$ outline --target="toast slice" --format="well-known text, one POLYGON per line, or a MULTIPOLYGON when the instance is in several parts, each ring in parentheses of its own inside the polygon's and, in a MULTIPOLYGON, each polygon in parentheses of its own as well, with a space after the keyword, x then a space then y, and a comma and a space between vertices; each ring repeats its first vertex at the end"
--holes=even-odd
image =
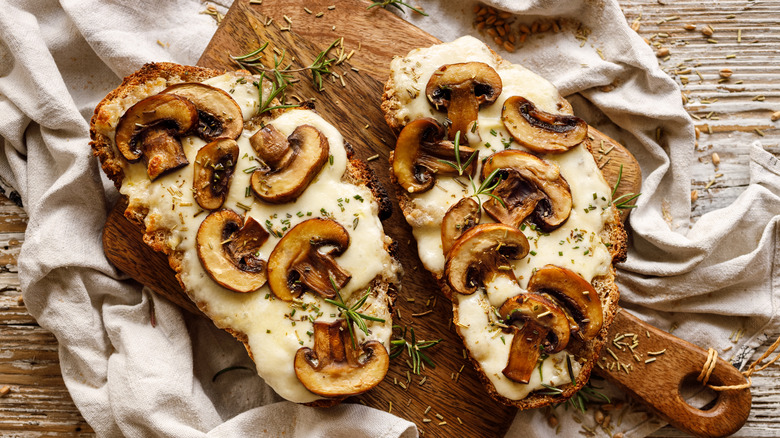
POLYGON ((381 221, 391 213, 388 197, 366 164, 353 158, 351 147, 335 128, 310 108, 258 111, 271 89, 260 90, 261 81, 244 71, 231 72, 165 63, 152 63, 129 76, 96 107, 90 128, 92 148, 106 174, 129 203, 124 215, 144 229, 144 242, 167 255, 185 294, 218 326, 240 339, 257 366, 258 374, 286 400, 325 407, 377 385, 387 372, 392 322, 392 306, 400 286, 401 266, 395 255, 395 243, 384 233, 381 221), (350 320, 342 306, 363 314, 350 320))
POLYGON ((473 37, 463 37, 452 42, 419 49, 394 59, 381 102, 385 120, 399 135, 390 163, 402 212, 413 229, 422 263, 437 279, 441 290, 453 303, 453 323, 490 394, 500 402, 526 410, 564 401, 585 385, 606 340, 607 329, 619 308, 613 263, 625 260, 627 238, 617 210, 610 200, 611 191, 591 154, 592 144, 610 140, 572 115, 572 107, 550 83, 519 65, 512 65, 473 37))

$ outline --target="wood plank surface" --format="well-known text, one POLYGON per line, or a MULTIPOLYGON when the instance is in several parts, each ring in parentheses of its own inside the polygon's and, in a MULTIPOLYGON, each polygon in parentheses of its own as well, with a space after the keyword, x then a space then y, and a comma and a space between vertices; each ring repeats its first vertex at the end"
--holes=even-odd
MULTIPOLYGON (((752 140, 761 140, 767 150, 780 156, 780 126, 770 121, 769 114, 780 109, 780 54, 777 49, 780 38, 780 1, 727 1, 707 2, 680 0, 622 0, 621 5, 630 23, 641 16, 639 34, 670 49, 671 57, 661 64, 680 81, 682 76, 688 76, 689 111, 702 120, 696 122, 703 132, 696 151, 699 161, 692 168, 694 188, 699 192, 692 210, 694 220, 702 214, 727 205, 741 193, 748 181, 747 150, 752 140), (707 22, 713 26, 715 43, 707 43, 700 30, 707 22), (732 68, 731 85, 718 83, 721 68, 732 68), (692 74, 675 74, 674 70, 685 71, 677 65, 692 67, 692 74), (720 155, 718 170, 710 161, 714 151, 720 155), (697 24, 697 30, 692 32, 683 30, 684 23, 697 24), (736 42, 739 28, 742 42, 736 42), (669 21, 674 15, 682 18, 669 21), (702 81, 693 70, 702 74, 702 81), (765 100, 754 100, 763 95, 765 100)), ((0 436, 86 436, 90 430, 70 400, 55 366, 56 340, 37 325, 17 301, 19 294, 15 260, 26 223, 24 212, 3 197, 0 201, 0 258, 4 261, 0 269, 0 285, 5 286, 0 293, 0 338, 12 340, 22 325, 32 327, 20 345, 0 344, 0 368, 14 372, 0 372, 0 386, 9 385, 12 391, 0 401, 0 436), (53 364, 38 367, 38 357, 44 357, 53 364), (11 358, 10 349, 18 352, 11 358)), ((780 365, 776 364, 753 377, 753 404, 748 423, 734 436, 743 437, 780 436, 780 365)), ((657 437, 687 436, 668 426, 653 435, 657 437)), ((765 345, 756 356, 765 350, 765 345)))

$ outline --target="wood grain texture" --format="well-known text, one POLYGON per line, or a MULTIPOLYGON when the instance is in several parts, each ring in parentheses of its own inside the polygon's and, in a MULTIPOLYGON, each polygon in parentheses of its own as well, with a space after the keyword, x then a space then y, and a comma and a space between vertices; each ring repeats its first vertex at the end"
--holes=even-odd
MULTIPOLYGON (((741 428, 747 419, 751 405, 751 395, 748 389, 721 392, 713 406, 707 409, 699 409, 688 404, 682 396, 680 390, 687 381, 693 381, 699 376, 708 357, 707 351, 646 324, 628 312, 624 310, 619 312, 610 328, 609 339, 615 342, 608 343, 601 355, 596 372, 651 408, 660 416, 679 429, 697 436, 708 437, 720 437, 732 434, 741 428)), ((744 384, 745 379, 738 370, 722 359, 718 359, 709 379, 710 384, 720 386, 744 384)))
POLYGON ((10 392, 0 399, 0 437, 11 438, 77 436, 91 436, 93 432, 75 407, 62 379, 57 352, 57 341, 53 335, 39 326, 26 310, 21 296, 16 260, 23 242, 27 219, 25 212, 4 196, 0 196, 0 286, 0 387, 9 386, 10 392))
MULTIPOLYGON (((692 208, 693 221, 705 213, 727 206, 743 191, 748 182, 748 146, 759 139, 767 150, 780 157, 780 124, 769 119, 771 113, 780 109, 780 53, 777 49, 780 38, 780 0, 749 0, 705 2, 689 0, 619 0, 629 23, 641 17, 640 35, 671 49, 671 59, 661 62, 662 66, 680 81, 682 76, 688 76, 688 85, 683 87, 693 103, 686 105, 689 111, 703 120, 695 121, 702 133, 696 148, 697 161, 691 166, 693 185, 699 196, 692 208), (700 31, 706 22, 712 24, 718 44, 706 43, 700 31), (730 85, 719 84, 718 70, 729 67, 734 71, 730 85), (675 74, 679 64, 690 66, 702 73, 703 81, 695 73, 675 74), (717 170, 711 161, 711 152, 718 152, 721 162, 717 170), (687 32, 681 27, 687 22, 697 25, 697 31, 687 32), (742 29, 742 43, 736 41, 738 29, 742 29), (764 101, 752 100, 761 95, 766 97, 764 101), (753 130, 757 127, 762 131, 764 137, 753 130), (663 21, 678 15, 679 20, 663 21), (707 126, 712 126, 712 134, 708 134, 707 126), (737 58, 726 58, 731 54, 737 54, 737 58), (745 89, 730 90, 740 85, 745 89), (714 178, 714 184, 705 189, 714 178)), ((0 343, 0 367, 12 364, 19 369, 14 374, 26 374, 34 381, 39 377, 45 384, 30 386, 13 383, 12 377, 0 374, 0 386, 10 384, 13 392, 0 400, 0 437, 91 436, 91 430, 71 402, 63 383, 49 375, 58 367, 46 366, 40 369, 34 365, 37 354, 56 350, 56 340, 45 330, 37 326, 21 304, 17 304, 19 280, 15 264, 27 220, 23 211, 5 198, 0 196, 0 256, 9 258, 0 267, 0 337, 22 325, 34 327, 14 349, 26 352, 13 361, 6 356, 7 346, 0 343)), ((780 364, 776 364, 753 376, 751 413, 745 426, 733 435, 740 438, 780 437, 780 364)), ((654 433, 653 437, 682 437, 690 435, 669 426, 654 433)), ((766 350, 765 345, 753 357, 758 356, 766 350)))

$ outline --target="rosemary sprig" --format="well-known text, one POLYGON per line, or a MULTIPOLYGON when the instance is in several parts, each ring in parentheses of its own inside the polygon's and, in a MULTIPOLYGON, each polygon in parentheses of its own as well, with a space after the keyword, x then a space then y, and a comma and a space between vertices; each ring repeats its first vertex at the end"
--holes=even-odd
POLYGON ((282 67, 286 54, 285 50, 281 52, 280 56, 274 55, 273 68, 268 68, 260 62, 265 50, 269 45, 268 41, 259 48, 244 55, 236 56, 231 56, 231 59, 242 68, 260 76, 259 81, 253 81, 253 85, 258 88, 259 96, 259 101, 258 114, 277 109, 296 107, 300 105, 279 104, 271 107, 271 102, 278 97, 280 102, 285 100, 285 92, 290 83, 292 77, 290 73, 290 63, 286 66, 282 67), (263 84, 264 80, 269 80, 271 89, 267 97, 264 97, 263 84))
POLYGON ((401 7, 403 6, 408 8, 415 12, 424 16, 428 16, 428 14, 419 9, 412 6, 400 0, 382 0, 380 1, 376 1, 370 5, 367 9, 369 10, 374 7, 378 6, 386 9, 388 6, 392 6, 400 10, 405 13, 405 10, 401 7))
POLYGON ((323 91, 322 80, 322 75, 331 74, 330 67, 333 63, 337 61, 337 58, 327 58, 328 53, 342 40, 337 38, 334 42, 329 45, 327 49, 319 53, 315 60, 307 69, 311 70, 313 83, 314 83, 318 91, 323 91))
MULTIPOLYGON (((411 367, 414 374, 419 375, 422 368, 422 362, 424 362, 429 366, 435 368, 435 364, 422 350, 432 347, 442 341, 442 339, 426 341, 424 340, 417 340, 415 335, 414 328, 409 329, 410 335, 410 341, 406 340, 407 327, 404 326, 400 338, 391 340, 391 344, 390 359, 398 358, 404 351, 407 351, 411 359, 411 367)), ((395 325, 392 329, 401 329, 400 326, 395 325)))
POLYGON ((253 83, 258 89, 260 94, 260 105, 258 114, 275 109, 288 108, 300 106, 296 104, 285 104, 270 106, 273 99, 278 97, 281 102, 285 102, 285 90, 291 85, 292 73, 310 71, 312 75, 312 82, 318 91, 323 91, 322 75, 333 74, 329 67, 335 63, 340 62, 340 58, 328 57, 329 52, 341 42, 341 37, 329 45, 324 51, 320 52, 313 63, 306 67, 295 69, 291 68, 292 60, 284 66, 286 50, 282 50, 278 56, 274 53, 273 62, 273 67, 267 67, 261 60, 270 42, 266 42, 258 48, 246 54, 237 56, 231 56, 232 60, 242 68, 260 76, 260 80, 253 83), (262 84, 266 78, 271 82, 271 91, 267 97, 263 96, 262 84))
POLYGON ((612 203, 616 208, 621 209, 630 209, 638 207, 634 204, 630 204, 630 202, 638 198, 641 194, 628 193, 622 195, 617 198, 614 198, 617 191, 619 185, 622 179, 623 165, 621 164, 619 171, 617 180, 614 186, 611 193, 612 203))
MULTIPOLYGON (((564 402, 559 404, 556 404, 555 407, 559 406, 563 404, 566 410, 570 405, 584 414, 587 410, 587 404, 590 403, 597 402, 610 403, 610 400, 608 396, 598 390, 603 388, 598 388, 592 385, 590 381, 571 397, 564 402)), ((541 385, 546 389, 538 392, 539 394, 546 395, 559 395, 563 393, 562 389, 542 383, 541 385)))
POLYGON ((264 100, 263 83, 266 77, 265 72, 261 72, 259 81, 254 81, 253 85, 257 87, 259 94, 259 105, 257 114, 277 109, 298 107, 298 104, 283 104, 270 106, 271 102, 281 94, 280 101, 284 99, 284 93, 288 83, 280 82, 279 78, 271 81, 271 90, 268 96, 264 100))
POLYGON ((492 191, 500 184, 502 177, 498 174, 502 169, 494 169, 482 182, 478 187, 476 185, 473 179, 470 179, 474 192, 471 196, 475 197, 480 205, 481 207, 481 200, 478 196, 484 194, 498 201, 506 209, 506 203, 499 197, 493 194, 492 191))
POLYGON ((590 380, 586 386, 585 386, 564 403, 567 410, 570 405, 584 414, 587 410, 587 403, 599 402, 610 403, 609 396, 597 390, 603 388, 598 388, 591 385, 590 380))
POLYGON ((364 314, 357 311, 364 305, 371 290, 370 286, 366 292, 356 303, 351 306, 347 306, 342 297, 340 291, 332 277, 329 278, 338 298, 338 301, 326 298, 324 302, 337 306, 341 315, 347 320, 347 324, 353 346, 356 348, 356 344, 354 331, 352 326, 354 322, 365 334, 369 334, 367 326, 365 321, 367 320, 385 323, 384 319, 364 314))
MULTIPOLYGON (((496 199, 506 209, 506 205, 503 200, 491 193, 499 184, 502 178, 498 174, 501 169, 496 169, 483 180, 481 184, 477 186, 472 176, 468 174, 473 192, 471 196, 476 198, 481 207, 481 199, 478 195, 486 195, 496 199)), ((478 154, 476 150, 469 156, 465 163, 462 163, 460 157, 460 131, 457 131, 453 142, 455 157, 455 162, 447 160, 437 160, 440 162, 451 167, 457 171, 459 176, 462 176, 466 171, 478 154)))
POLYGON ((471 154, 465 163, 461 163, 459 150, 460 148, 460 136, 461 132, 457 131, 455 135, 454 143, 455 162, 450 161, 446 160, 437 160, 441 163, 453 167, 457 171, 459 176, 462 176, 465 171, 476 157, 478 154, 476 150, 471 154))

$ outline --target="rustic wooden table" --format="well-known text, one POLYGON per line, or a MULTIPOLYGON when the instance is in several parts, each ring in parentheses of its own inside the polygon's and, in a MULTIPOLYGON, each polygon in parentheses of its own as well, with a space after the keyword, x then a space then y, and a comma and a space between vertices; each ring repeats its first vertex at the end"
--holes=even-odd
MULTIPOLYGON (((698 161, 692 169, 693 221, 706 212, 727 206, 743 191, 748 182, 748 149, 755 140, 761 141, 765 149, 780 157, 780 121, 771 121, 772 114, 780 109, 780 0, 621 0, 621 4, 627 20, 657 50, 662 67, 681 84, 687 108, 701 132, 696 149, 698 161)), ((93 436, 92 431, 73 404, 61 377, 55 337, 37 324, 27 312, 21 297, 16 260, 23 242, 27 219, 24 211, 5 197, 0 196, 0 395, 0 437, 65 436, 93 436)), ((744 437, 780 437, 780 364, 776 364, 753 377, 753 406, 748 422, 735 436, 744 437)), ((656 437, 686 436, 670 426, 652 435, 656 437)))

